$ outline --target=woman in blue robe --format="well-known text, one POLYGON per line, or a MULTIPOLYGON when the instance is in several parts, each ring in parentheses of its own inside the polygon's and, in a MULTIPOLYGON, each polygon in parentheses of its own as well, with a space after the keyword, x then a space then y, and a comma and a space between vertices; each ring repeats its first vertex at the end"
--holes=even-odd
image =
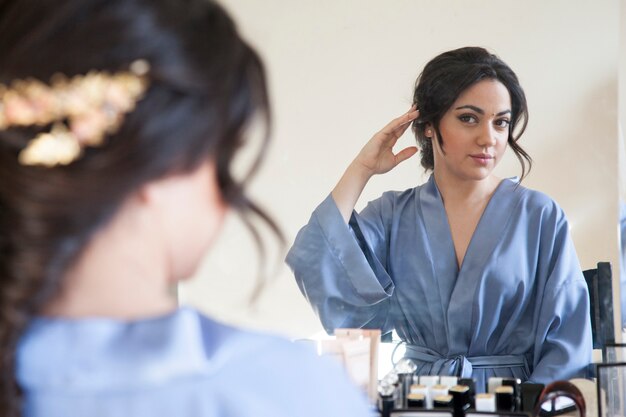
MULTIPOLYGON (((263 65, 255 51, 241 38, 232 20, 217 3, 205 0, 19 0, 0 3, 0 286, 0 417, 217 417, 368 416, 370 408, 363 394, 352 384, 339 364, 319 357, 312 348, 274 336, 224 325, 192 308, 179 308, 171 288, 179 281, 192 276, 220 230, 229 207, 239 212, 247 221, 264 220, 280 236, 274 222, 245 195, 246 183, 231 176, 231 165, 245 141, 246 126, 257 116, 268 124, 269 108, 263 65)), ((256 163, 261 161, 269 137, 264 137, 256 163)))
POLYGON ((513 71, 500 59, 481 48, 463 48, 441 54, 428 63, 416 84, 412 109, 391 122, 367 143, 330 194, 314 211, 307 225, 299 232, 287 258, 301 290, 316 311, 327 331, 348 327, 379 328, 384 333, 394 330, 406 344, 406 356, 417 362, 419 374, 455 375, 475 378, 480 391, 489 377, 515 377, 525 381, 545 383, 584 375, 591 358, 591 337, 588 293, 562 209, 546 195, 523 187, 516 178, 500 180, 492 172, 508 146, 512 148, 522 165, 522 178, 531 159, 517 142, 527 123, 526 97, 513 71), (402 192, 387 192, 367 205, 361 213, 354 212, 354 205, 370 177, 390 170, 417 152, 413 146, 394 154, 392 147, 412 122, 422 153, 422 165, 433 173, 425 184, 402 192))

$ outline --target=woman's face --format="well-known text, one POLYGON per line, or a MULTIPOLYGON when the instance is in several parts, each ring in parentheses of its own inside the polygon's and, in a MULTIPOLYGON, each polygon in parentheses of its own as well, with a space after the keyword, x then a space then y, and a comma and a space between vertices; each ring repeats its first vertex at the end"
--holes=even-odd
POLYGON ((436 175, 459 180, 481 180, 489 177, 495 167, 505 152, 509 135, 511 118, 511 100, 507 89, 502 83, 496 80, 483 80, 473 85, 462 92, 450 108, 441 119, 439 129, 443 139, 443 151, 434 135, 432 128, 434 160, 434 170, 436 175))

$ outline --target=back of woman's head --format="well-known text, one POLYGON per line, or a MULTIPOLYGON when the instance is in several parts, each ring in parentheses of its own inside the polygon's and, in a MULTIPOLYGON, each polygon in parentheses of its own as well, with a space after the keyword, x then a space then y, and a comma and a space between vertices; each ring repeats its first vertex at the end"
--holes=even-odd
POLYGON ((258 56, 239 36, 233 22, 216 3, 201 0, 0 0, 0 84, 10 86, 15 81, 36 79, 48 84, 55 74, 61 73, 70 78, 93 71, 111 73, 128 70, 131 63, 139 59, 149 63, 148 87, 133 111, 126 114, 118 130, 106 136, 103 146, 84 148, 82 156, 65 166, 46 167, 22 164, 17 156, 37 134, 51 129, 51 125, 11 126, 0 131, 0 364, 0 415, 7 416, 19 413, 18 389, 13 378, 14 348, 27 322, 59 289, 61 277, 95 231, 112 217, 122 202, 141 185, 170 174, 189 172, 207 160, 213 159, 217 169, 218 182, 225 200, 231 207, 267 217, 243 195, 243 185, 231 176, 231 160, 241 145, 244 128, 258 110, 268 123, 268 106, 263 68, 258 56))
POLYGON ((440 54, 427 63, 417 80, 414 90, 413 103, 419 110, 419 116, 413 124, 413 129, 422 152, 421 163, 426 170, 434 170, 433 146, 430 138, 425 135, 426 126, 431 125, 435 130, 437 139, 443 150, 445 141, 439 129, 440 120, 461 94, 471 86, 483 80, 497 80, 505 86, 509 93, 511 101, 511 120, 508 143, 522 166, 522 178, 527 174, 526 163, 529 171, 533 161, 517 142, 525 130, 528 120, 528 111, 525 95, 516 75, 510 67, 495 55, 480 47, 465 47, 440 54))

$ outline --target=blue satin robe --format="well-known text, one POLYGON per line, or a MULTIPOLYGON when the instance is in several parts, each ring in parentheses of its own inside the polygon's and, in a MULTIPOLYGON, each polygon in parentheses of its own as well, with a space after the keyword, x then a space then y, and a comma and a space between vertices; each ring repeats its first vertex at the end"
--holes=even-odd
POLYGON ((401 339, 407 343, 407 356, 417 361, 419 374, 445 374, 476 378, 479 391, 483 389, 486 379, 491 376, 516 377, 523 380, 543 383, 585 375, 591 356, 592 345, 588 290, 569 233, 567 221, 561 208, 545 194, 522 187, 513 179, 503 180, 492 196, 478 224, 459 270, 445 208, 433 176, 424 185, 401 192, 388 192, 369 204, 360 214, 353 213, 348 227, 330 195, 313 212, 308 224, 299 232, 287 258, 302 292, 316 311, 327 331, 343 327, 380 328, 384 333, 395 329, 401 339))
POLYGON ((363 394, 349 382, 343 369, 332 359, 318 357, 310 347, 267 335, 240 330, 212 321, 191 308, 182 308, 171 314, 153 319, 128 322, 105 319, 64 320, 60 319, 36 319, 23 337, 18 348, 16 373, 18 382, 24 391, 23 416, 28 417, 238 417, 243 416, 266 417, 370 416, 369 407, 363 394))

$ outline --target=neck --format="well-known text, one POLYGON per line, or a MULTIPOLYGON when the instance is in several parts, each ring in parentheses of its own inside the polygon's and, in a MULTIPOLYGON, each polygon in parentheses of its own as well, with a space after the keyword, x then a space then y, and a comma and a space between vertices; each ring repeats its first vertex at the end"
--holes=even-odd
POLYGON ((446 206, 451 205, 465 205, 469 203, 474 203, 488 200, 496 189, 501 179, 493 175, 481 180, 465 179, 442 175, 435 169, 433 175, 439 191, 446 206))
POLYGON ((132 208, 128 210, 122 209, 114 219, 94 236, 77 261, 68 271, 63 278, 60 293, 41 311, 45 315, 73 318, 90 317, 108 317, 131 320, 161 315, 176 309, 176 300, 172 290, 173 284, 169 279, 168 269, 159 247, 159 239, 146 235, 151 229, 142 226, 147 222, 141 215, 133 214, 132 208), (138 233, 128 233, 129 230, 138 230, 138 233))

